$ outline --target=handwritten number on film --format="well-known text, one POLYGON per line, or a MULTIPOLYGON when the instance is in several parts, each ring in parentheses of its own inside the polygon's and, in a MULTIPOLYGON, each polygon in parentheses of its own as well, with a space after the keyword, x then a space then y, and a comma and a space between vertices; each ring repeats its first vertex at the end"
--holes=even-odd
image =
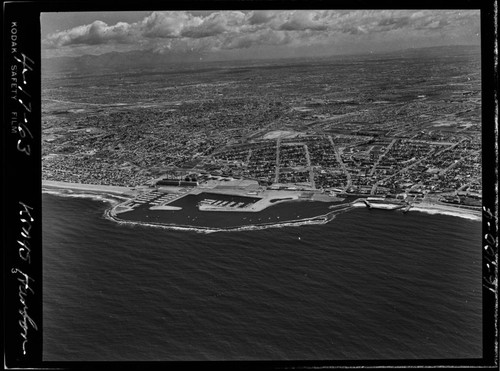
POLYGON ((31 147, 29 143, 34 137, 29 129, 30 117, 32 112, 31 95, 29 89, 29 74, 33 72, 35 63, 32 59, 22 52, 18 52, 17 43, 17 22, 11 22, 10 36, 11 42, 11 53, 13 58, 13 62, 10 68, 10 98, 14 100, 19 106, 19 110, 11 110, 11 117, 12 133, 18 134, 17 150, 29 156, 31 153, 31 147))

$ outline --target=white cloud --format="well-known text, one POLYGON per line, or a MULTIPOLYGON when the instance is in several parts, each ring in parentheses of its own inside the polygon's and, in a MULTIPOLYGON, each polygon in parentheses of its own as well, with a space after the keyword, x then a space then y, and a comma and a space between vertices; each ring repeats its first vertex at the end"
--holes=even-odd
POLYGON ((113 26, 109 26, 104 22, 97 20, 91 24, 83 26, 79 26, 65 31, 59 32, 49 35, 45 41, 45 45, 48 47, 58 47, 67 45, 78 44, 94 45, 103 44, 111 42, 124 43, 130 43, 134 41, 134 34, 133 26, 127 23, 119 22, 113 26))
POLYGON ((84 46, 115 49, 133 44, 139 49, 146 48, 165 51, 183 50, 193 48, 197 50, 246 49, 256 46, 275 45, 306 46, 317 43, 337 45, 338 40, 348 40, 352 43, 364 43, 377 33, 385 36, 374 38, 382 42, 391 43, 391 37, 408 38, 428 37, 438 33, 443 40, 443 35, 477 33, 479 28, 479 12, 472 10, 323 10, 296 10, 294 11, 223 11, 211 12, 155 11, 138 21, 133 23, 119 22, 112 26, 97 20, 90 24, 83 25, 48 35, 43 42, 44 49, 62 49, 73 50, 84 46))
POLYGON ((294 11, 287 18, 285 22, 281 24, 279 28, 282 30, 294 30, 298 31, 305 30, 312 30, 323 31, 327 30, 328 26, 324 18, 319 13, 312 11, 294 11))

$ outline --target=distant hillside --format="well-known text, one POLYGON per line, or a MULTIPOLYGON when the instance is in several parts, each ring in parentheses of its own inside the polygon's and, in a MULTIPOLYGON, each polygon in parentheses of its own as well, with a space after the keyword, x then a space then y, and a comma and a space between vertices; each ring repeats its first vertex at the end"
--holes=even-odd
POLYGON ((166 53, 164 54, 155 53, 152 51, 133 51, 121 53, 117 52, 112 52, 99 55, 87 55, 76 57, 66 57, 42 58, 42 72, 46 73, 61 72, 83 74, 105 72, 123 72, 131 70, 144 69, 154 69, 179 64, 198 62, 203 55, 195 52, 171 54, 166 53))
MULTIPOLYGON (((117 72, 124 72, 142 70, 150 70, 167 69, 196 64, 200 62, 205 55, 197 52, 175 53, 166 53, 162 54, 151 51, 132 51, 123 53, 115 52, 107 53, 99 55, 87 55, 76 57, 64 57, 42 58, 42 69, 43 73, 53 73, 94 74, 117 72)), ((480 46, 461 45, 459 46, 446 46, 419 48, 411 48, 398 51, 366 55, 370 59, 375 57, 404 58, 430 58, 439 56, 480 54, 480 46)), ((329 58, 342 59, 363 58, 363 55, 352 55, 348 56, 343 56, 321 57, 321 59, 329 58)), ((235 64, 244 64, 245 61, 234 61, 235 64)), ((301 58, 310 60, 312 58, 301 58)), ((248 64, 252 61, 246 61, 248 64)), ((262 63, 263 59, 258 62, 262 63)))
POLYGON ((481 49, 479 45, 449 45, 447 46, 439 46, 420 48, 410 48, 398 51, 391 52, 390 54, 397 55, 403 57, 413 57, 417 58, 422 57, 422 58, 429 57, 438 57, 456 55, 466 55, 475 54, 480 55, 481 49))

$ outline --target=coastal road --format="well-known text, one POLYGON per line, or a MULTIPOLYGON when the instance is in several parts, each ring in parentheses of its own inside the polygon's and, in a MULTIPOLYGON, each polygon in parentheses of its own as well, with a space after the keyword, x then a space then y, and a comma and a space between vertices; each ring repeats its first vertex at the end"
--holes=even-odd
POLYGON ((444 169, 439 172, 439 176, 441 176, 443 175, 450 170, 455 167, 459 164, 464 160, 465 160, 465 157, 462 157, 458 159, 450 165, 444 169))
POLYGON ((334 150, 337 161, 340 165, 343 171, 344 175, 346 175, 347 181, 347 183, 343 190, 346 190, 350 188, 352 184, 352 180, 351 176, 342 160, 341 155, 338 149, 334 144, 332 137, 329 134, 328 138, 334 150))
POLYGON ((251 147, 248 151, 248 154, 246 160, 245 170, 248 170, 248 165, 249 165, 252 154, 252 150, 251 147))
POLYGON ((314 174, 313 169, 311 165, 310 155, 307 144, 304 144, 305 155, 306 155, 307 166, 309 170, 309 174, 311 186, 314 190, 316 187, 315 188, 314 174))
POLYGON ((279 137, 277 138, 276 147, 276 162, 275 177, 275 181, 273 182, 278 183, 279 181, 279 172, 280 154, 280 149, 281 137, 279 137))
POLYGON ((396 143, 397 139, 393 139, 390 143, 386 148, 383 153, 379 156, 377 160, 373 166, 369 174, 369 176, 372 176, 374 173, 376 169, 376 168, 380 162, 390 150, 393 146, 396 143))

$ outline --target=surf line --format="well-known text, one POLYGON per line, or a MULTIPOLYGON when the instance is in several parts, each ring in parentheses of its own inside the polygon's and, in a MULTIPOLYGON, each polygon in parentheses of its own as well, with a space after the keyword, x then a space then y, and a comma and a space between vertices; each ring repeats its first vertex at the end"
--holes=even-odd
POLYGON ((229 232, 233 232, 253 230, 261 230, 271 228, 294 227, 305 225, 318 225, 325 224, 334 219, 335 215, 352 209, 352 207, 349 207, 333 211, 329 213, 307 218, 271 223, 258 224, 252 225, 245 225, 234 227, 208 227, 187 225, 175 224, 166 224, 150 222, 134 221, 121 219, 113 215, 110 208, 104 212, 104 218, 111 220, 120 224, 129 225, 137 225, 174 230, 192 231, 200 233, 229 232))

